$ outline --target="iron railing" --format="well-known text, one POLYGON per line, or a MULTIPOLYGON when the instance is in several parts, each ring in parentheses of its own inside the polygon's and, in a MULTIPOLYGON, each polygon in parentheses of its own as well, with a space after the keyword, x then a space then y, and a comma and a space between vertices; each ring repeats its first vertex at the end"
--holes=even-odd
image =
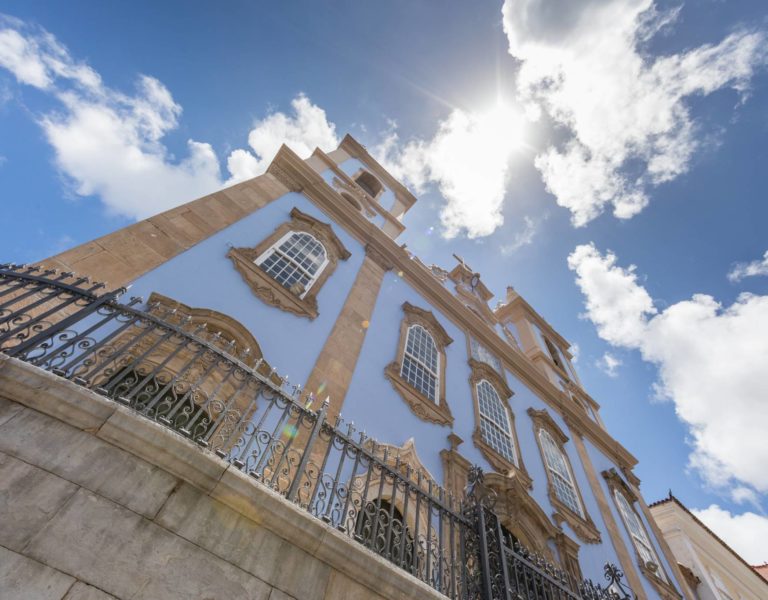
MULTIPOLYGON (((420 471, 415 471, 387 446, 378 443, 341 419, 327 420, 328 404, 282 379, 248 348, 238 348, 235 341, 159 302, 140 310, 141 298, 118 302, 127 289, 103 292, 105 286, 74 275, 25 266, 0 265, 0 351, 102 394, 185 436, 309 512, 449 597, 464 600, 518 599, 523 600, 613 600, 632 596, 612 581, 607 589, 588 581, 577 586, 567 574, 507 538, 492 505, 493 493, 482 485, 482 471, 473 468, 465 499, 456 498, 420 471)), ((622 578, 619 570, 612 567, 611 576, 622 578)))

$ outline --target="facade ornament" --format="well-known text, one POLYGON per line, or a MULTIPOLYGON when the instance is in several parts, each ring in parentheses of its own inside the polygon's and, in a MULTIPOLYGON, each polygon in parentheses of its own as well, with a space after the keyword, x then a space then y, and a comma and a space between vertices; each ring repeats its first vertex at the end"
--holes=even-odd
POLYGON ((393 262, 388 258, 378 249, 373 244, 367 244, 365 247, 365 251, 366 257, 370 258, 375 263, 385 271, 391 271, 394 267, 393 262))
POLYGON ((357 184, 350 182, 344 181, 335 176, 332 181, 334 189, 341 194, 346 193, 353 197, 352 198, 356 200, 362 209, 366 216, 370 219, 375 217, 377 213, 373 206, 375 201, 371 199, 369 195, 357 184))
POLYGON ((267 173, 271 174, 291 192, 301 192, 303 188, 302 184, 291 174, 288 168, 275 161, 273 161, 267 169, 267 173))

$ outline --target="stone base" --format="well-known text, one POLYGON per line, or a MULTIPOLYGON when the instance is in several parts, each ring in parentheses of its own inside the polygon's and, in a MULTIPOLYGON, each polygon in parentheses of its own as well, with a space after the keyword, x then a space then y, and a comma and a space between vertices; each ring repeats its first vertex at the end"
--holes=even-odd
POLYGON ((374 554, 175 433, 97 395, 22 362, 0 356, 0 595, 4 600, 209 599, 295 600, 436 599, 445 597, 374 554))

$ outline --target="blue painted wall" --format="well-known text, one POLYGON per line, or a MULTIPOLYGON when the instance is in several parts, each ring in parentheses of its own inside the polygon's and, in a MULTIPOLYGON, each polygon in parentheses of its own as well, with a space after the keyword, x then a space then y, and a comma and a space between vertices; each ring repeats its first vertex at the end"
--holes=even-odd
POLYGON ((229 247, 251 247, 257 245, 283 223, 289 220, 293 206, 323 222, 329 222, 328 217, 301 194, 289 193, 214 235, 139 278, 133 284, 131 294, 147 297, 155 291, 193 307, 217 310, 237 320, 250 330, 260 345, 266 360, 293 383, 305 382, 335 322, 364 257, 364 248, 340 227, 333 227, 335 233, 352 255, 348 260, 340 262, 317 296, 319 316, 313 321, 283 311, 268 305, 256 297, 226 256, 229 247))

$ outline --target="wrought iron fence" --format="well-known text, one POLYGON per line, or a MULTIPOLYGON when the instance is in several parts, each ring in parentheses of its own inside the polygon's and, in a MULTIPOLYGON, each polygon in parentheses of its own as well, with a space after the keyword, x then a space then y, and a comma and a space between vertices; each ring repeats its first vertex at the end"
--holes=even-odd
MULTIPOLYGON (((587 581, 576 587, 565 573, 507 539, 492 506, 492 493, 482 485, 482 471, 473 469, 465 499, 456 498, 430 479, 401 461, 400 456, 339 419, 327 420, 328 405, 296 386, 289 387, 248 348, 238 348, 235 341, 158 303, 140 310, 141 298, 118 302, 127 289, 103 292, 105 286, 75 275, 32 267, 5 265, 0 268, 0 351, 91 389, 183 435, 342 532, 449 597, 464 600, 518 599, 523 600, 614 600, 627 597, 617 595, 614 580, 607 589, 587 581)), ((621 572, 612 567, 611 575, 620 583, 621 572)))

